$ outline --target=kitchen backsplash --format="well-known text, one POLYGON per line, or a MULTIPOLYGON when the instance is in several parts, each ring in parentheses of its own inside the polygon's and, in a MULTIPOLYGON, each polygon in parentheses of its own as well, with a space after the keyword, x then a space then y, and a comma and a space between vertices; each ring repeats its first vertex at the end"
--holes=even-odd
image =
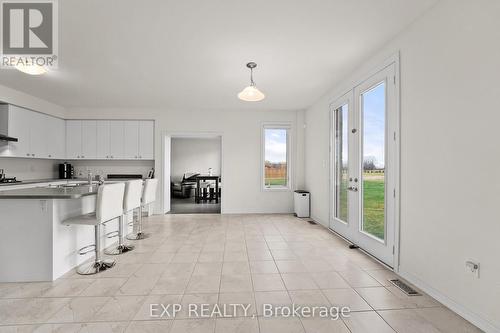
POLYGON ((19 180, 46 179, 51 179, 58 178, 58 161, 54 160, 19 158, 0 158, 0 169, 4 169, 6 177, 15 177, 19 180))
POLYGON ((74 166, 74 174, 76 178, 85 178, 89 170, 94 175, 102 175, 105 177, 109 174, 142 174, 144 178, 147 176, 149 171, 154 167, 154 161, 137 161, 133 160, 129 161, 92 160, 79 160, 75 161, 67 161, 74 166))

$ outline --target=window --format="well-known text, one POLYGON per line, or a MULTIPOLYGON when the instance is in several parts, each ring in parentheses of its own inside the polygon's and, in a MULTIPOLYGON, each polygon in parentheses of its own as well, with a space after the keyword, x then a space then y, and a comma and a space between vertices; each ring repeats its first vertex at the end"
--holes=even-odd
POLYGON ((263 184, 265 189, 290 189, 290 165, 289 158, 290 154, 289 150, 290 136, 290 127, 288 126, 264 125, 263 132, 263 159, 264 163, 263 168, 263 184))

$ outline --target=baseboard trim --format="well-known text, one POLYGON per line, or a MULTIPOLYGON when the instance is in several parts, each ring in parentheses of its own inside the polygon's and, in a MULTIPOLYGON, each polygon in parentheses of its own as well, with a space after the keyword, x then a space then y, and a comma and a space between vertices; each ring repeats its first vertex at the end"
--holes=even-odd
POLYGON ((481 316, 460 304, 451 299, 412 274, 401 269, 397 274, 438 301, 451 310, 482 330, 488 333, 500 333, 500 328, 495 326, 489 321, 481 317, 481 316))

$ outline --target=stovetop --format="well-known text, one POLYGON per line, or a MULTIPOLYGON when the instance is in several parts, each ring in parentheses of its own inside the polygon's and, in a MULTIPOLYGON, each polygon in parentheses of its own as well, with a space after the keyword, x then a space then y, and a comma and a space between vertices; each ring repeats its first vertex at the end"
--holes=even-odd
POLYGON ((10 178, 6 178, 0 179, 0 183, 21 183, 21 181, 17 180, 16 177, 12 177, 10 178))

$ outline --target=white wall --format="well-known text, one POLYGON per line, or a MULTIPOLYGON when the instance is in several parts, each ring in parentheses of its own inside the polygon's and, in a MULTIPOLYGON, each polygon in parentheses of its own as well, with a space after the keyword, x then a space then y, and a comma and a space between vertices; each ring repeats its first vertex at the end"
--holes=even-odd
POLYGON ((184 173, 189 172, 195 172, 203 174, 208 174, 208 169, 211 168, 214 175, 220 175, 221 155, 221 142, 220 137, 216 138, 172 138, 171 143, 171 179, 176 182, 182 180, 184 173))
POLYGON ((500 182, 496 179, 500 160, 498 130, 500 119, 500 2, 495 0, 466 1, 444 0, 377 53, 360 65, 357 71, 337 84, 332 90, 306 112, 306 166, 305 177, 307 188, 311 191, 312 213, 315 219, 327 226, 329 217, 328 182, 329 102, 348 89, 350 84, 395 52, 400 51, 401 66, 401 217, 400 270, 403 275, 432 294, 483 329, 491 332, 500 330, 500 221, 498 215, 498 206, 500 202, 500 182), (481 265, 481 279, 472 279, 465 269, 465 259, 477 259, 481 265))
POLYGON ((4 158, 0 158, 0 169, 4 169, 6 177, 16 177, 17 179, 22 181, 38 179, 51 179, 58 178, 58 165, 59 161, 52 160, 20 158, 4 158))
MULTIPOLYGON (((303 143, 300 139, 303 135, 303 111, 255 111, 233 110, 178 110, 166 108, 149 109, 99 108, 73 108, 68 111, 68 118, 83 119, 111 119, 115 118, 130 119, 155 119, 155 167, 160 183, 163 183, 163 152, 164 138, 167 134, 172 135, 187 133, 197 133, 222 135, 223 154, 222 165, 224 179, 222 213, 288 213, 293 211, 292 191, 265 192, 261 191, 261 127, 263 122, 290 122, 293 126, 292 161, 294 184, 303 184, 303 164, 296 161, 303 161, 303 143)), ((157 214, 161 212, 162 207, 159 203, 156 207, 157 214)), ((158 193, 158 198, 162 198, 163 189, 159 188, 158 193)))

